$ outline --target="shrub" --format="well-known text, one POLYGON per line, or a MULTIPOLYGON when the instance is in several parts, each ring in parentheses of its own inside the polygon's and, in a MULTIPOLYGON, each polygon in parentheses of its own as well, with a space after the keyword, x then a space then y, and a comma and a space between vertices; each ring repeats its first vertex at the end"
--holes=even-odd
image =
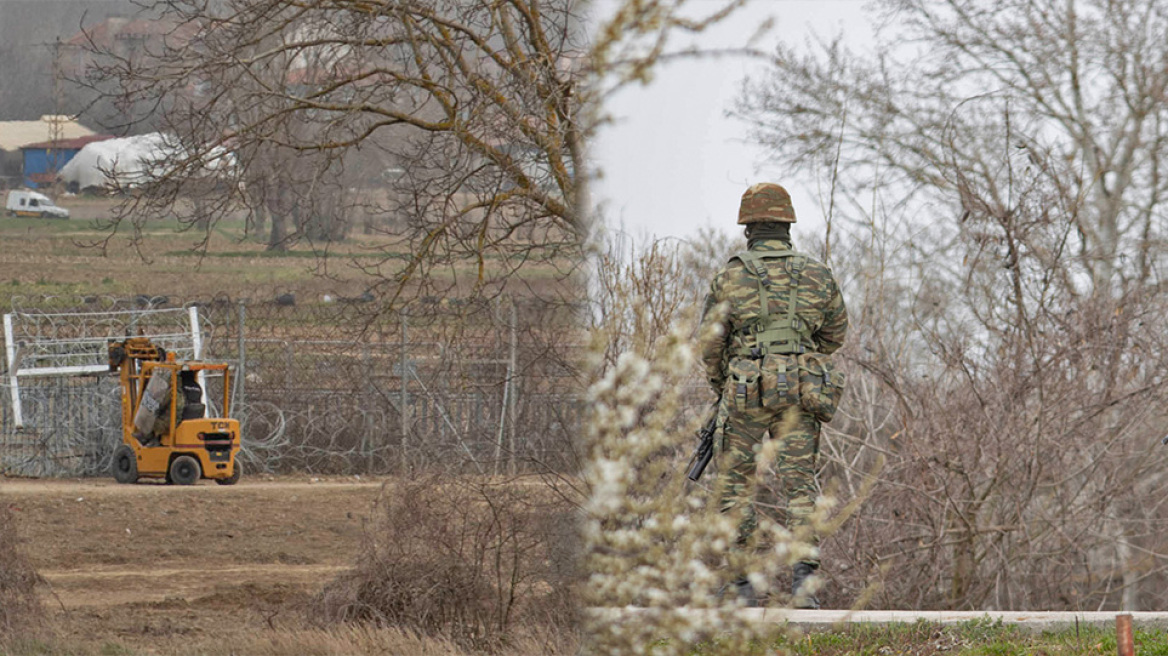
POLYGON ((0 507, 0 640, 12 637, 32 626, 40 619, 42 611, 35 594, 35 587, 38 577, 19 549, 14 520, 8 508, 0 507))
POLYGON ((543 485, 512 481, 502 482, 434 475, 419 480, 385 486, 378 500, 363 550, 354 569, 335 580, 317 599, 320 616, 329 622, 356 622, 410 629, 425 635, 446 637, 473 650, 495 650, 526 633, 571 634, 571 580, 575 571, 565 555, 575 535, 572 505, 543 485))

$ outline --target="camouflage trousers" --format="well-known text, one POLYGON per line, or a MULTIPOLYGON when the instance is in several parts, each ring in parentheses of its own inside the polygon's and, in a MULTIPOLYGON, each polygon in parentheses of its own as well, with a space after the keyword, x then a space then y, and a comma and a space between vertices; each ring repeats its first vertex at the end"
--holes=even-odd
MULTIPOLYGON (((743 410, 731 409, 725 419, 719 470, 723 478, 721 512, 740 514, 737 548, 750 546, 760 513, 793 531, 809 524, 817 493, 815 476, 819 442, 820 423, 808 413, 797 407, 778 412, 761 407, 748 407, 743 410), (777 453, 772 463, 762 471, 758 468, 757 457, 767 436, 778 441, 777 453)), ((753 545, 762 549, 766 545, 753 545)))

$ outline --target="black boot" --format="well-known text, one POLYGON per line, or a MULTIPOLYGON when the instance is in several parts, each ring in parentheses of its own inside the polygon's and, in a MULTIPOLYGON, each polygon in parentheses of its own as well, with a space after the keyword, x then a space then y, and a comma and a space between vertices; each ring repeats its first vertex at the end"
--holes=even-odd
POLYGON ((811 591, 801 591, 804 585, 815 575, 818 565, 804 562, 800 562, 793 567, 792 588, 792 604, 795 609, 820 609, 820 603, 811 591))
POLYGON ((759 597, 753 586, 746 577, 740 577, 733 582, 736 589, 738 598, 746 607, 755 608, 761 605, 759 597))

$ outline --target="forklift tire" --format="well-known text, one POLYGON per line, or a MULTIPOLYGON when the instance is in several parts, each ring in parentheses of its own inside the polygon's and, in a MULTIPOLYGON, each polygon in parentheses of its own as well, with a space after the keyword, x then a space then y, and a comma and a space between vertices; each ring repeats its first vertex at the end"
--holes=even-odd
POLYGON ((116 449, 113 457, 112 470, 113 476, 118 483, 125 484, 136 483, 138 475, 136 455, 133 449, 128 445, 123 444, 116 449))
POLYGON ((234 463, 233 473, 230 477, 215 479, 215 482, 220 485, 233 485, 239 482, 240 478, 241 478, 243 466, 241 462, 237 459, 234 463))
POLYGON ((194 485, 201 477, 201 468, 197 459, 189 455, 180 455, 173 460, 169 468, 168 475, 168 482, 179 485, 194 485))

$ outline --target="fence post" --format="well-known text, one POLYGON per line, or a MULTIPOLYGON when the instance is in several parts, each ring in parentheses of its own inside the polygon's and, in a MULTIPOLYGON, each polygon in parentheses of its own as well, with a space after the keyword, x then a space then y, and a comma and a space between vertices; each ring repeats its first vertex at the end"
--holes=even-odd
MULTIPOLYGON (((515 315, 515 307, 512 299, 509 324, 511 328, 509 347, 510 355, 505 375, 502 404, 500 408, 500 415, 495 454, 494 475, 498 476, 505 436, 508 438, 509 446, 511 451, 508 455, 508 471, 513 473, 514 467, 513 453, 514 447, 514 439, 512 401, 514 395, 515 349, 515 337, 514 333, 515 315)), ((502 319, 498 317, 499 304, 497 304, 494 320, 498 322, 502 319)), ((495 343, 498 344, 498 336, 495 343)), ((498 335, 497 329, 494 334, 498 335)))
POLYGON ((510 336, 508 374, 508 384, 511 389, 507 402, 507 406, 509 429, 509 474, 514 475, 516 471, 515 455, 516 451, 517 429, 515 413, 518 391, 515 379, 517 372, 517 313, 515 300, 512 296, 510 307, 510 320, 509 324, 510 336))
POLYGON ((362 340, 361 364, 362 378, 369 383, 363 386, 362 403, 365 409, 362 422, 361 449, 367 454, 367 475, 373 473, 375 462, 374 453, 375 449, 373 431, 376 424, 371 418, 371 414, 374 404, 371 400, 373 375, 371 361, 370 347, 368 341, 362 340))
MULTIPOLYGON (((199 313, 199 309, 197 305, 191 305, 188 309, 193 350, 193 360, 203 360, 203 346, 199 313)), ((199 384, 202 389, 201 400, 205 408, 209 409, 208 402, 206 375, 205 371, 199 371, 196 375, 199 384)), ((203 416, 206 416, 206 409, 203 416)))
POLYGON ((408 367, 409 361, 407 349, 408 343, 408 325, 407 316, 403 308, 399 313, 401 328, 401 360, 400 367, 401 389, 400 407, 401 433, 401 465, 403 474, 408 471, 408 433, 409 427, 408 382, 408 367))
POLYGON ((5 336, 5 342, 10 391, 10 400, 12 411, 13 425, 16 430, 23 428, 23 416, 17 372, 18 366, 17 359, 17 350, 14 335, 12 314, 4 314, 3 321, 5 336))
POLYGON ((245 407, 246 355, 245 339, 246 321, 246 306, 244 301, 240 300, 238 304, 238 332, 237 341, 238 361, 234 392, 236 400, 233 405, 235 417, 239 419, 242 425, 244 414, 241 410, 245 407))
POLYGON ((496 444, 494 463, 494 475, 498 476, 499 465, 502 459, 502 451, 506 425, 507 421, 507 411, 509 396, 511 389, 511 372, 509 367, 504 381, 503 396, 503 403, 500 409, 500 418, 498 434, 496 444))
POLYGON ((287 389, 293 386, 291 382, 294 378, 295 374, 294 363, 294 356, 292 343, 287 340, 283 340, 284 362, 284 384, 287 389))
POLYGON ((1132 615, 1128 614, 1117 615, 1116 621, 1117 635, 1117 648, 1118 656, 1135 656, 1135 649, 1133 636, 1132 615))

